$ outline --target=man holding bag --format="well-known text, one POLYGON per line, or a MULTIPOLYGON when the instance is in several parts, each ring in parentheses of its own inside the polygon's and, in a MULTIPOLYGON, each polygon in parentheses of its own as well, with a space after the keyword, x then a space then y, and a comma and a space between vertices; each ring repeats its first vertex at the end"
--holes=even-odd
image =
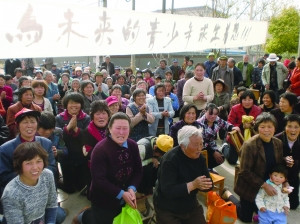
POLYGON ((162 159, 160 167, 158 171, 158 181, 153 198, 154 205, 158 224, 169 223, 175 224, 188 223, 195 223, 204 224, 206 223, 202 207, 199 203, 196 197, 198 191, 208 191, 212 189, 213 185, 207 169, 205 159, 201 156, 201 151, 203 147, 202 130, 192 126, 185 126, 178 131, 178 141, 179 145, 166 153, 162 159))

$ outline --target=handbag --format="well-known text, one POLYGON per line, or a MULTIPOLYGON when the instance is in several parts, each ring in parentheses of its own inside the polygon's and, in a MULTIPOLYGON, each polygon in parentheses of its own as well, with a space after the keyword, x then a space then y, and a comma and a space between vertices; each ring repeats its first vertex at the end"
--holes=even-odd
POLYGON ((207 208, 206 218, 207 224, 233 224, 237 220, 237 216, 236 207, 232 202, 225 202, 217 193, 213 191, 209 191, 207 197, 207 202, 208 210, 207 208))
POLYGON ((127 204, 122 208, 122 209, 121 213, 113 219, 113 224, 143 224, 140 213, 136 210, 138 209, 134 209, 127 204))
POLYGON ((290 78, 286 79, 283 81, 283 89, 285 90, 289 88, 291 83, 290 78))

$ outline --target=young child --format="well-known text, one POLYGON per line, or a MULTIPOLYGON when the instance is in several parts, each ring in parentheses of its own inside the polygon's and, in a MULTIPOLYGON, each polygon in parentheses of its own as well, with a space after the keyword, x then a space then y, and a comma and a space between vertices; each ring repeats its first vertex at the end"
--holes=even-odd
POLYGON ((276 165, 272 170, 270 174, 270 178, 265 182, 277 190, 277 194, 273 196, 269 196, 263 188, 260 189, 256 197, 255 201, 258 208, 259 209, 258 214, 259 224, 270 223, 283 223, 287 223, 287 215, 289 211, 290 206, 289 201, 288 194, 282 192, 283 187, 282 184, 286 181, 287 177, 287 169, 281 165, 276 165))

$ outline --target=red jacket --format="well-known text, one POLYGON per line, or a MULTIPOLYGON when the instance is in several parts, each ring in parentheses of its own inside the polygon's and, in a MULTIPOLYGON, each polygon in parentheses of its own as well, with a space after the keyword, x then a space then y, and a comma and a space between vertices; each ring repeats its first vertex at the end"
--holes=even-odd
MULTIPOLYGON (((240 127, 242 131, 242 115, 246 115, 246 114, 241 104, 241 103, 232 107, 232 108, 230 111, 228 118, 228 122, 235 126, 236 127, 240 127)), ((255 120, 258 115, 262 112, 261 108, 259 106, 253 105, 250 111, 249 116, 253 116, 255 120)))
POLYGON ((296 67, 293 71, 292 75, 290 79, 291 84, 290 85, 291 92, 292 92, 298 96, 300 96, 300 68, 298 67, 296 67))

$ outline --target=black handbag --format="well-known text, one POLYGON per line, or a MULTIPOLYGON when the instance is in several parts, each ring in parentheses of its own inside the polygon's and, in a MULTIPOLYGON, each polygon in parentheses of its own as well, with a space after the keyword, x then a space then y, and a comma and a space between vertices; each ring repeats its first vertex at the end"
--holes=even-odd
POLYGON ((288 89, 291 83, 289 77, 287 80, 286 78, 283 82, 283 88, 284 90, 288 89))

